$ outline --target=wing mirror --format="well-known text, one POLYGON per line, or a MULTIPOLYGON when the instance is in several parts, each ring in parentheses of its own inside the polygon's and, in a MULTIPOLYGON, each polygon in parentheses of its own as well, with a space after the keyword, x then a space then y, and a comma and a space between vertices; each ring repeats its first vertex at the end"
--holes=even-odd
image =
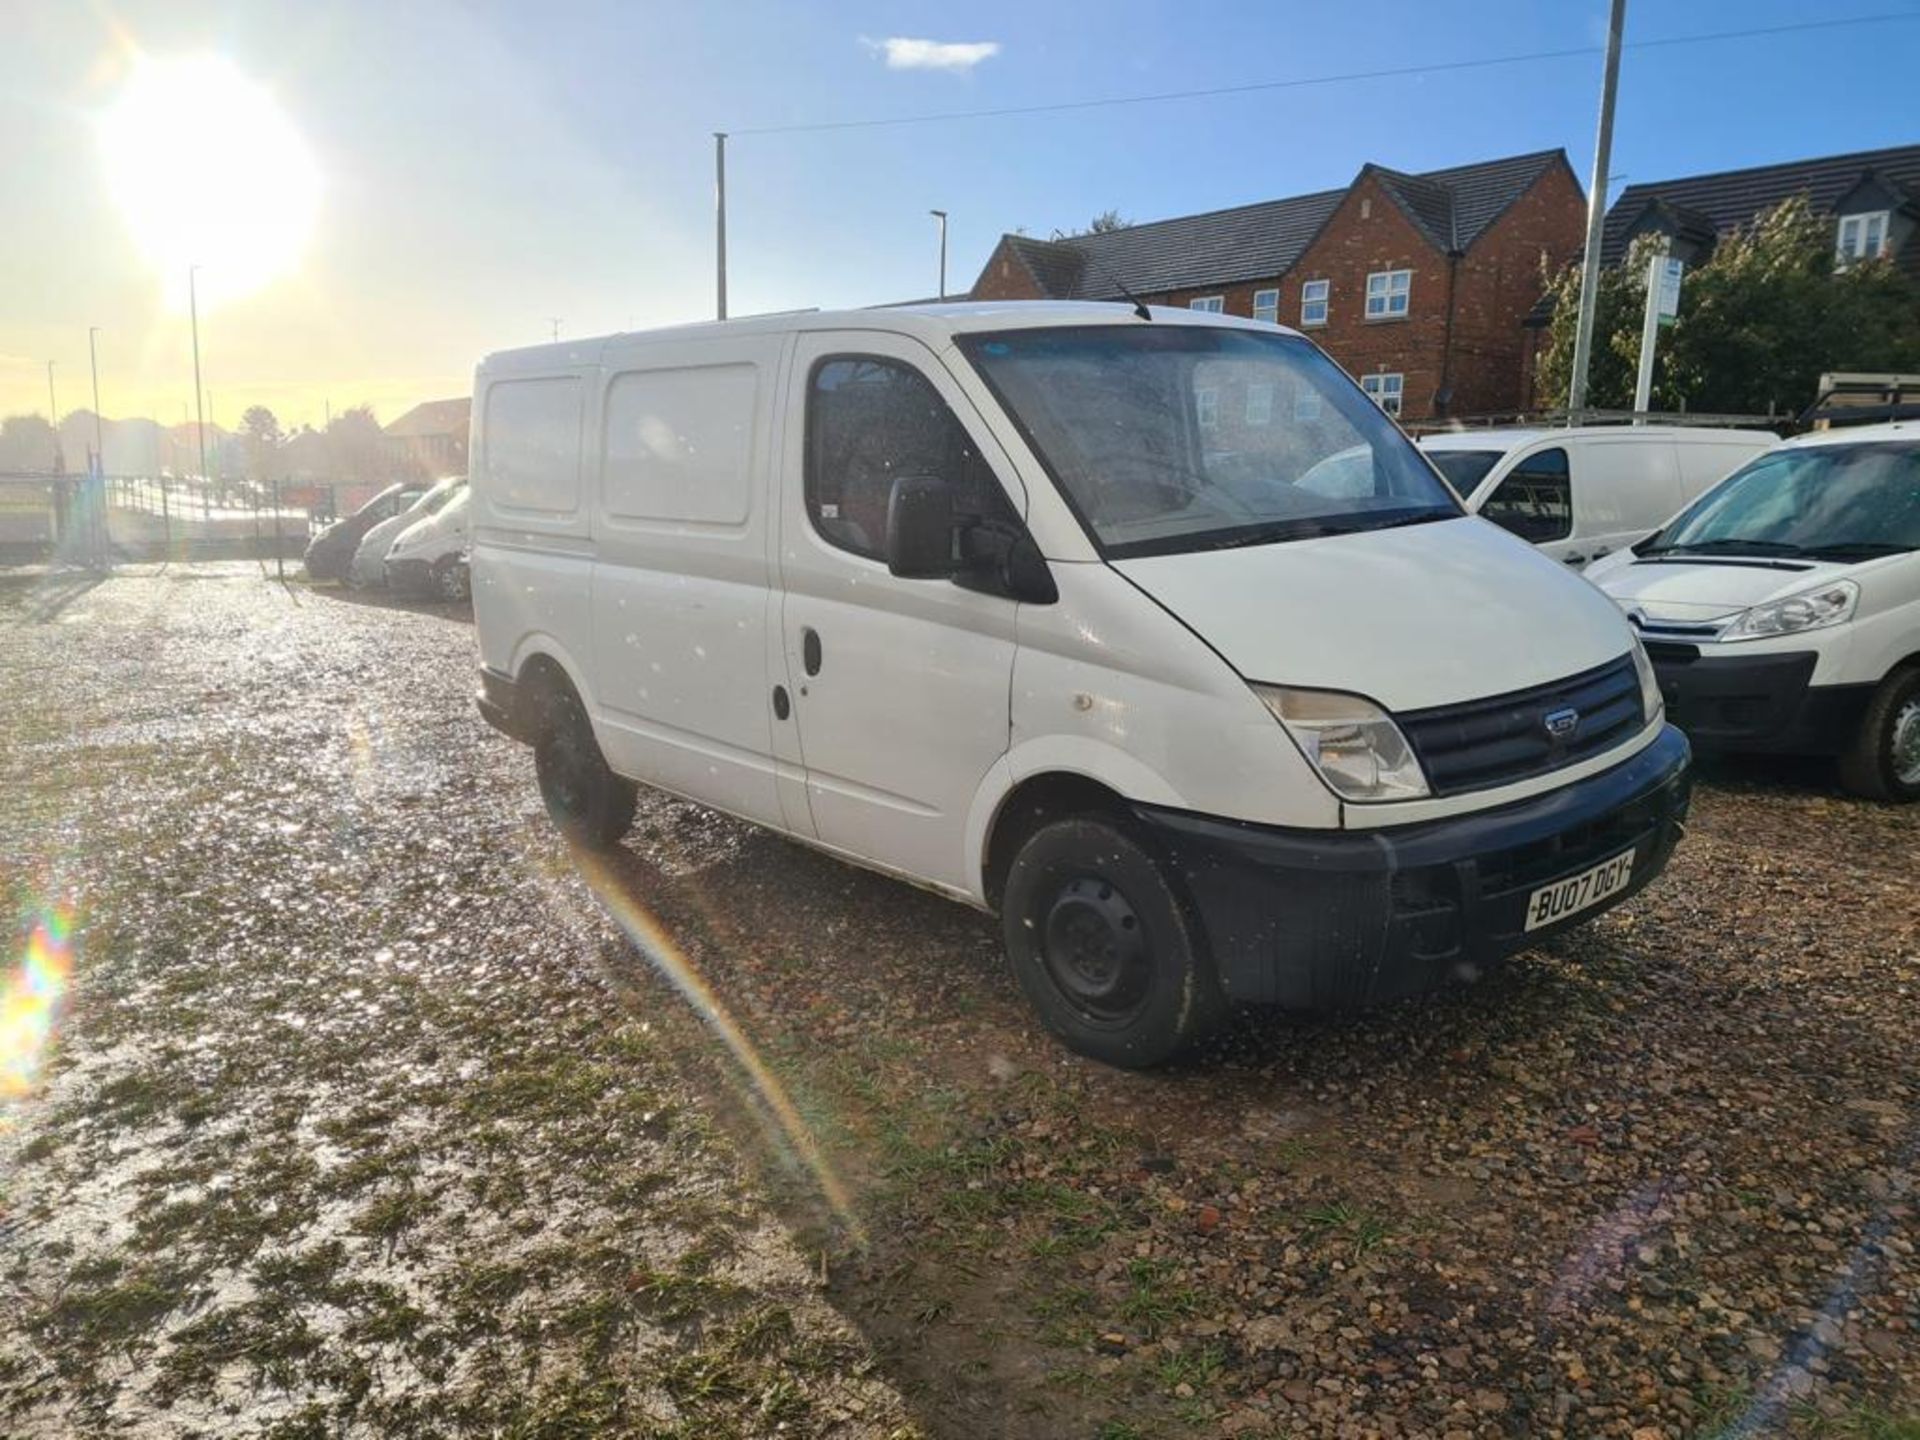
POLYGON ((931 475, 904 475, 892 482, 887 515, 886 556, 890 573, 905 578, 948 578, 960 572, 952 491, 945 479, 931 475))

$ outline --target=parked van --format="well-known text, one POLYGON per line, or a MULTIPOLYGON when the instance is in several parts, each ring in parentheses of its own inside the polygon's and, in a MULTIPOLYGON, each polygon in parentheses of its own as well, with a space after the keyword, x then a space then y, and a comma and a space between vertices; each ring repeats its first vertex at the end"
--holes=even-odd
POLYGON ((1778 438, 1770 432, 1652 425, 1461 431, 1426 435, 1417 442, 1466 502, 1466 507, 1576 569, 1646 536, 1681 507, 1749 459, 1774 445, 1778 438))
POLYGON ((400 531, 387 549, 383 564, 385 581, 389 589, 401 594, 430 595, 449 601, 465 600, 469 593, 469 490, 464 477, 459 477, 451 495, 440 509, 400 531))
POLYGON ((1818 432, 1787 442, 1742 467, 1649 538, 1586 572, 1621 607, 1644 637, 1672 715, 1703 748, 1836 755, 1843 783, 1861 796, 1900 801, 1920 801, 1920 423, 1910 421, 1818 432))
POLYGON ((385 584, 384 561, 395 539, 402 533, 419 522, 435 515, 466 486, 465 477, 450 477, 434 483, 398 513, 374 525, 361 539, 355 550, 345 577, 347 584, 355 590, 385 584))
POLYGON ((1046 1024, 1076 1050, 1122 1066, 1161 1062, 1208 1034, 1231 1001, 1349 1007, 1422 991, 1588 918, 1646 885, 1664 866, 1689 801, 1689 747, 1664 721, 1652 671, 1620 610, 1563 567, 1464 509, 1391 421, 1309 340, 1277 326, 1182 310, 1033 303, 924 306, 742 320, 499 353, 479 365, 474 392, 472 569, 485 717, 531 746, 547 810, 575 843, 612 845, 631 824, 638 782, 697 800, 998 914, 1012 970, 1046 1024), (1371 455, 1368 492, 1334 499, 1294 484, 1326 457, 1358 445, 1371 455))

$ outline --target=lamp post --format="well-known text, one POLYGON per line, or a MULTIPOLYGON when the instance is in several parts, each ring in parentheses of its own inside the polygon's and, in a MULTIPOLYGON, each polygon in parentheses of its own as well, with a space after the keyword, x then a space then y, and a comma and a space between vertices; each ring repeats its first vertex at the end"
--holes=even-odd
POLYGON ((190 316, 192 336, 196 416, 196 432, 200 477, 203 500, 203 519, 210 524, 210 489, 206 458, 205 435, 205 419, 201 385, 201 372, 197 320, 197 293, 195 275, 200 266, 196 264, 189 267, 190 316))
POLYGON ((928 213, 937 219, 939 228, 939 283, 938 296, 943 302, 946 298, 947 236, 948 218, 947 211, 940 209, 932 209, 928 213))
POLYGON ((727 133, 714 131, 715 150, 716 290, 716 318, 724 321, 727 317, 727 260, 725 156, 727 133))
POLYGON ((1589 212, 1576 323, 1575 345, 1568 401, 1569 424, 1580 424, 1587 404, 1589 374, 1596 314, 1610 157, 1626 0, 1612 0, 1597 136, 1588 197, 1589 212))

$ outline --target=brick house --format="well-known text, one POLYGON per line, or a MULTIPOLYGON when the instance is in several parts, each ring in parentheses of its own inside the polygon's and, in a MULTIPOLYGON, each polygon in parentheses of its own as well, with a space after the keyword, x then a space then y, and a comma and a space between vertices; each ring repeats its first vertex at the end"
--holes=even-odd
POLYGON ((466 473, 472 402, 468 396, 419 404, 383 428, 384 445, 395 462, 411 462, 432 478, 466 473))
POLYGON ((1633 240, 1647 233, 1666 237, 1668 252, 1692 266, 1705 262, 1722 236, 1790 198, 1804 196, 1816 214, 1832 219, 1836 263, 1885 256, 1920 278, 1920 242, 1914 238, 1920 223, 1920 144, 1626 186, 1609 210, 1603 234, 1602 263, 1618 264, 1633 240))
POLYGON ((1407 421, 1517 410, 1522 400, 1528 346, 1522 323, 1542 294, 1543 276, 1577 254, 1584 236, 1585 198, 1562 150, 1553 150, 1415 175, 1367 164, 1346 188, 1051 241, 1003 234, 971 292, 974 299, 1121 299, 1122 287, 1150 303, 1216 310, 1295 326, 1311 336, 1388 410, 1407 421))

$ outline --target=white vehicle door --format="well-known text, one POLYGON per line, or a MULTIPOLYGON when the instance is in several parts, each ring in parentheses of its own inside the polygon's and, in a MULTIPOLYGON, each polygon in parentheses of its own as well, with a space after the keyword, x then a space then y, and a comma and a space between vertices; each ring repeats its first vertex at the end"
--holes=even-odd
POLYGON ((1551 445, 1533 450, 1516 460, 1480 505, 1478 514, 1577 569, 1589 558, 1574 539, 1575 488, 1566 445, 1551 445))
POLYGON ((1574 549, 1587 563, 1646 536, 1680 508, 1678 469, 1674 443, 1667 437, 1636 436, 1629 430, 1618 436, 1597 437, 1575 452, 1574 549))
POLYGON ((947 579, 903 579, 889 573, 884 554, 888 503, 895 478, 937 474, 954 486, 957 512, 1020 518, 1025 497, 985 424, 932 352, 907 337, 855 331, 801 334, 792 361, 779 483, 782 646, 814 834, 823 844, 891 870, 965 892, 977 887, 977 858, 965 855, 965 822, 981 781, 1008 749, 1017 603, 947 579))
POLYGON ((775 774, 768 636, 771 584, 768 435, 778 376, 779 336, 754 344, 696 350, 675 346, 670 362, 641 356, 608 366, 604 379, 593 576, 594 683, 602 747, 615 771, 765 823, 786 825, 775 774))

